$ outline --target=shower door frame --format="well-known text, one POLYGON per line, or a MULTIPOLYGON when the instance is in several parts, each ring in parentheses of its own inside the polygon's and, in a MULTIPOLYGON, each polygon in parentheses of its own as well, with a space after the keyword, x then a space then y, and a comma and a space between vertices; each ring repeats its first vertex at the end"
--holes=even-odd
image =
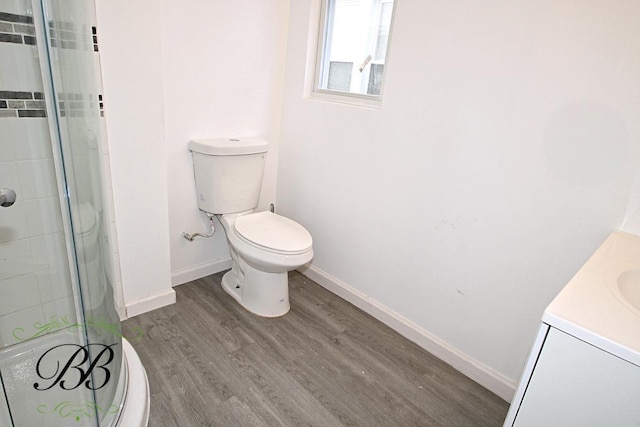
MULTIPOLYGON (((78 252, 71 209, 72 190, 70 190, 61 132, 62 126, 58 95, 54 78, 54 72, 47 12, 46 0, 31 0, 39 64, 47 115, 47 121, 53 161, 59 205, 61 212, 62 231, 64 238, 71 290, 73 297, 73 304, 77 323, 84 326, 82 330, 82 341, 88 348, 91 343, 83 298, 82 282, 79 264, 80 260, 78 252)), ((128 376, 121 340, 117 350, 120 354, 120 366, 119 375, 110 381, 118 381, 114 396, 118 400, 117 404, 122 410, 128 376)), ((0 372, 0 385, 4 394, 7 412, 13 424, 15 420, 12 414, 9 396, 6 392, 5 382, 0 372)), ((96 392, 88 387, 85 393, 89 400, 98 403, 96 392)), ((102 425, 97 412, 95 419, 86 419, 86 425, 102 425)), ((117 425, 119 413, 114 417, 110 417, 110 425, 117 425)), ((104 143, 104 132, 100 132, 99 139, 100 143, 104 143)), ((89 371, 92 383, 96 385, 93 372, 89 371)), ((89 366, 95 356, 91 356, 84 366, 89 366)), ((109 282, 105 282, 103 286, 113 286, 109 282)), ((13 345, 25 345, 25 342, 13 345)), ((73 156, 69 155, 71 163, 73 156)), ((4 408, 0 404, 0 411, 4 408)), ((95 90, 101 91, 100 87, 95 90)), ((99 161, 103 160, 100 155, 99 161)), ((102 187, 103 193, 106 188, 102 187)))

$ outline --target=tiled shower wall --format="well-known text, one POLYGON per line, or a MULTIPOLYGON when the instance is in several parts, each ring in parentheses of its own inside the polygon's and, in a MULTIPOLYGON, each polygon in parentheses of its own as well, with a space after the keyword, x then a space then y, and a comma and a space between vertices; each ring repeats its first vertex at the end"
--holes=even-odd
MULTIPOLYGON (((14 188, 19 199, 11 208, 0 208, 0 344, 0 348, 14 343, 37 332, 36 323, 46 324, 61 316, 69 316, 72 322, 75 311, 68 270, 67 254, 53 156, 33 22, 29 2, 0 0, 0 117, 0 187, 14 188)), ((98 129, 87 127, 84 116, 104 117, 103 95, 73 90, 73 81, 63 87, 67 92, 58 94, 58 110, 63 122, 63 133, 86 134, 82 141, 75 137, 72 149, 74 169, 66 171, 70 180, 75 180, 78 190, 78 197, 73 208, 80 210, 89 218, 95 213, 96 227, 103 228, 99 244, 116 290, 116 302, 120 297, 120 285, 117 249, 110 190, 109 157, 104 138, 96 138, 97 133, 104 135, 104 120, 92 120, 100 124, 98 129), (100 183, 106 198, 95 198, 96 182, 100 183), (98 169, 108 182, 99 181, 98 169)), ((99 62, 96 27, 77 28, 71 23, 50 22, 48 30, 51 36, 52 55, 78 55, 78 59, 99 62)), ((87 219, 83 225, 90 225, 92 221, 87 219)))

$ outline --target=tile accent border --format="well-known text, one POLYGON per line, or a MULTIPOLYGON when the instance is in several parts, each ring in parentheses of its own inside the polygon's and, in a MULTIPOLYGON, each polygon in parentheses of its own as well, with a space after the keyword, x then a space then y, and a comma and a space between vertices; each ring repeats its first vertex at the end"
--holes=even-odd
POLYGON ((11 91, 0 91, 0 118, 40 118, 47 117, 43 92, 11 91))
POLYGON ((58 96, 60 116, 63 117, 85 117, 99 114, 100 117, 104 117, 104 109, 103 96, 100 94, 97 95, 97 100, 93 94, 69 93, 59 93, 58 96))
MULTIPOLYGON (((51 47, 55 48, 70 49, 81 49, 91 51, 98 52, 97 28, 92 26, 90 32, 85 25, 79 25, 72 22, 54 21, 48 21, 48 28, 51 47)), ((36 35, 33 17, 26 15, 20 15, 3 12, 0 12, 0 42, 4 42, 17 44, 36 45, 36 35)))
POLYGON ((56 48, 79 50, 93 50, 93 45, 92 40, 86 26, 81 26, 72 22, 54 21, 48 21, 48 25, 51 47, 56 48))
POLYGON ((97 32, 97 28, 94 26, 92 26, 92 32, 93 46, 93 50, 96 52, 100 51, 99 50, 98 45, 97 32))
POLYGON ((32 17, 24 15, 19 15, 8 13, 0 12, 0 42, 4 42, 31 45, 36 45, 35 28, 32 17))
MULTIPOLYGON (((46 104, 44 100, 44 94, 40 92, 16 91, 6 91, 0 90, 0 118, 47 118, 46 104)), ((91 94, 69 93, 58 93, 58 103, 60 116, 64 118, 69 117, 75 118, 80 117, 88 117, 95 116, 104 117, 104 104, 102 94, 95 95, 91 94)))

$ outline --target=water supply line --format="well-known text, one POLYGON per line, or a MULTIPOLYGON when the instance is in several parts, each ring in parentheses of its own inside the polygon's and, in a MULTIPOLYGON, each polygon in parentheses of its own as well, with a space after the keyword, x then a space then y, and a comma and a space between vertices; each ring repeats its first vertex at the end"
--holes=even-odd
POLYGON ((208 238, 213 236, 215 231, 214 224, 214 214, 208 213, 207 214, 208 218, 209 216, 210 222, 210 232, 206 234, 199 233, 189 234, 185 232, 182 233, 182 237, 191 242, 197 237, 199 237, 208 238))

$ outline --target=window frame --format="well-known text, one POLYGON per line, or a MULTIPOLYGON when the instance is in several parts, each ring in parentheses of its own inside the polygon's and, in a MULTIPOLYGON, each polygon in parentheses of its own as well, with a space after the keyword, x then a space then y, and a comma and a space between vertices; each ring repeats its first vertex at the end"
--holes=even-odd
MULTIPOLYGON (((327 81, 330 67, 330 55, 325 55, 326 48, 331 45, 333 33, 333 14, 329 8, 335 3, 331 0, 319 0, 319 16, 317 42, 315 60, 313 71, 313 85, 311 89, 311 98, 333 101, 357 105, 377 107, 381 105, 384 93, 385 83, 388 72, 388 65, 390 54, 390 48, 394 25, 398 0, 378 0, 374 27, 379 24, 380 12, 383 3, 393 2, 391 13, 392 13, 384 60, 380 63, 380 60, 370 59, 366 66, 366 77, 363 81, 369 82, 372 64, 383 64, 384 68, 379 95, 373 95, 365 93, 348 92, 322 88, 320 83, 327 81)), ((372 45, 376 46, 379 36, 376 32, 372 38, 372 45)))

